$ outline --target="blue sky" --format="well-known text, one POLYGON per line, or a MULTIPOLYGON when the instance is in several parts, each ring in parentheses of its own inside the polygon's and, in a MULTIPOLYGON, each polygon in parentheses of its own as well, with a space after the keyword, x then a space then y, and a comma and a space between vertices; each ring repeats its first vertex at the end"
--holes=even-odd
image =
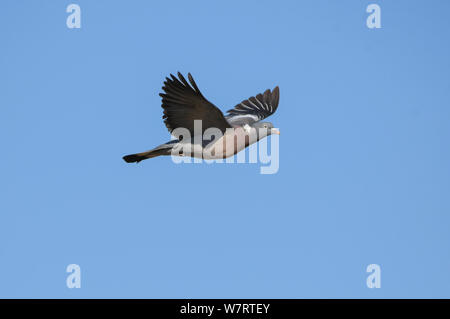
POLYGON ((9 1, 0 3, 0 103, 1 163, 0 240, 0 297, 63 298, 249 298, 335 298, 450 297, 450 148, 450 51, 449 1, 264 1, 9 1), (280 170, 274 175, 259 175, 259 164, 175 165, 169 158, 159 157, 133 166, 122 161, 123 154, 147 150, 169 139, 158 97, 165 75, 179 71, 192 73, 204 95, 224 111, 246 98, 278 85, 281 93, 279 111, 269 119, 280 129, 280 170), (82 29, 66 28, 66 8, 72 2, 81 6, 82 29), (366 6, 371 3, 380 4, 382 29, 366 28, 366 6), (81 265, 81 289, 66 288, 66 266, 73 263, 81 265), (366 266, 373 263, 381 265, 381 289, 366 288, 366 266))

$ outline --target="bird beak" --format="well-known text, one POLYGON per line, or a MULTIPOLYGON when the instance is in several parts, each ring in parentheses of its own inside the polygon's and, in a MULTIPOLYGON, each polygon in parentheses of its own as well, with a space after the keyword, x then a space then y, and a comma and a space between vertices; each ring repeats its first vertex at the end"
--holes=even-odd
POLYGON ((280 135, 280 131, 278 129, 272 128, 271 130, 271 134, 275 134, 280 135))

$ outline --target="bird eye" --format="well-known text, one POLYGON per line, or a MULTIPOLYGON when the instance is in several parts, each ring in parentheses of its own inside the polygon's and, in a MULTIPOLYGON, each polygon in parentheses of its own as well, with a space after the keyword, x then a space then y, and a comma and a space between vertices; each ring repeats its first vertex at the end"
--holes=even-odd
POLYGON ((265 124, 262 126, 265 128, 267 128, 267 125, 265 124))

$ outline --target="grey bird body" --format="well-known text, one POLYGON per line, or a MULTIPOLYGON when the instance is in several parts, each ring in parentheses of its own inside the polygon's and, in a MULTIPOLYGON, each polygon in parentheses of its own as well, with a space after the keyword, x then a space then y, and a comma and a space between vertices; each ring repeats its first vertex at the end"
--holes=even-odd
POLYGON ((278 130, 274 129, 272 123, 260 121, 274 113, 278 107, 279 99, 279 90, 277 86, 273 91, 267 90, 261 94, 243 101, 230 110, 226 116, 216 107, 203 97, 191 75, 188 74, 190 85, 179 72, 178 79, 173 75, 164 82, 162 97, 162 107, 164 111, 163 119, 169 131, 175 139, 148 151, 124 156, 123 158, 127 163, 139 162, 145 159, 167 155, 184 156, 207 159, 221 159, 235 155, 250 145, 271 134, 279 134, 278 130), (196 126, 196 120, 201 120, 201 127, 196 126))

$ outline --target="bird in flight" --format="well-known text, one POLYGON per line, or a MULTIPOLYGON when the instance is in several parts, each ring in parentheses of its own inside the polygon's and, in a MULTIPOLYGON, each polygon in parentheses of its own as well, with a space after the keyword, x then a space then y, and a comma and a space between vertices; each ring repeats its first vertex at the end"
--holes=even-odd
POLYGON ((132 163, 159 156, 168 155, 184 156, 208 159, 223 159, 234 155, 254 143, 272 134, 280 134, 271 122, 260 122, 276 112, 279 102, 279 90, 278 86, 273 89, 249 98, 238 104, 225 115, 202 95, 190 73, 188 73, 189 84, 179 71, 178 78, 171 74, 167 77, 162 88, 164 92, 159 94, 162 98, 163 118, 166 126, 174 139, 145 152, 127 155, 122 158, 128 163, 132 163))

